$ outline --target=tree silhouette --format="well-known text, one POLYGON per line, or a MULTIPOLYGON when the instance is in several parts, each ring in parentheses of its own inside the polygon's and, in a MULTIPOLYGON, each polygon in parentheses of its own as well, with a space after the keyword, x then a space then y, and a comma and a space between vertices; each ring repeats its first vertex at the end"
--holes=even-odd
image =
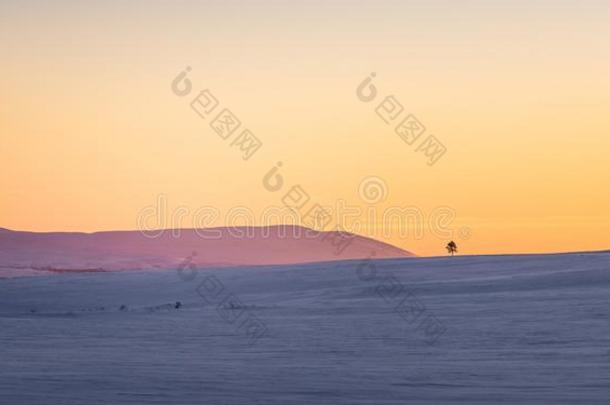
POLYGON ((457 246, 455 242, 454 241, 450 241, 447 245, 446 248, 449 253, 453 256, 457 251, 457 246))

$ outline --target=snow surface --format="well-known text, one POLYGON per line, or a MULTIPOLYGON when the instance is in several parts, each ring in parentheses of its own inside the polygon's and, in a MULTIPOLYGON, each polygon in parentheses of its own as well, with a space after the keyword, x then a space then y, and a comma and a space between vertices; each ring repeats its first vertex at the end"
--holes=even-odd
POLYGON ((533 404, 606 404, 610 397, 610 253, 398 259, 239 268, 207 269, 179 274, 175 271, 65 274, 0 280, 0 404, 389 404, 498 403, 533 404), (444 333, 431 333, 419 320, 432 315, 444 333), (405 313, 394 309, 405 302, 418 302, 405 313), (246 319, 259 319, 255 327, 239 325, 246 319))

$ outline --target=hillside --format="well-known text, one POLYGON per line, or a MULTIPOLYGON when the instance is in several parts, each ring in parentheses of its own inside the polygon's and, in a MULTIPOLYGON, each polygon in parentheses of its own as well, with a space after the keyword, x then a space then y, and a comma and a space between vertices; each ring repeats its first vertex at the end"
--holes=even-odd
POLYGON ((0 279, 0 359, 0 402, 8 404, 92 404, 194 404, 342 405, 365 404, 387 405, 410 404, 603 404, 610 395, 609 349, 610 343, 610 253, 396 259, 214 269, 202 269, 192 280, 184 280, 174 271, 139 271, 0 279), (436 318, 441 328, 429 328, 425 320, 436 318), (259 329, 243 326, 246 320, 258 320, 259 329))
POLYGON ((196 267, 217 267, 286 264, 366 258, 372 256, 377 258, 406 257, 415 256, 409 252, 376 240, 343 232, 318 232, 307 228, 295 226, 272 226, 268 227, 247 227, 165 230, 146 234, 136 231, 119 231, 88 233, 54 232, 50 233, 23 232, 0 229, 0 276, 31 275, 44 274, 50 272, 99 272, 103 271, 159 269, 175 268, 188 258, 196 267))

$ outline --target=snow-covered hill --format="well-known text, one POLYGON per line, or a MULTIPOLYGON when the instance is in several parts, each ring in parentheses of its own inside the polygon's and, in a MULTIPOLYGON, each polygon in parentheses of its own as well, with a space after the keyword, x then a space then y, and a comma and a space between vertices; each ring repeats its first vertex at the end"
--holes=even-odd
POLYGON ((72 272, 100 272, 124 270, 161 269, 177 266, 189 256, 189 261, 200 267, 238 266, 270 264, 287 264, 363 258, 373 255, 378 258, 414 257, 412 253, 380 241, 346 232, 331 231, 321 232, 298 226, 282 225, 261 227, 228 227, 197 229, 156 230, 147 232, 131 231, 115 231, 90 233, 74 232, 50 232, 46 233, 14 231, 0 228, 0 277, 72 272))
POLYGON ((0 404, 267 404, 493 404, 603 404, 610 398, 610 253, 582 254, 359 260, 301 265, 211 269, 153 272, 82 273, 0 280, 0 404))

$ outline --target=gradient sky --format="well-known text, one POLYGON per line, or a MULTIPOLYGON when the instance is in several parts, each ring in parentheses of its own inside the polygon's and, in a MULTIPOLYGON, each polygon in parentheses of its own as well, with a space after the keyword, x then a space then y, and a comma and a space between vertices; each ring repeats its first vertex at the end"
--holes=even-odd
MULTIPOLYGON (((18 1, 0 3, 0 156, 2 160, 0 208, 0 227, 37 231, 88 231, 136 228, 139 212, 164 194, 171 212, 182 205, 192 213, 201 206, 216 206, 224 216, 234 206, 247 206, 259 215, 266 206, 280 205, 281 194, 268 192, 260 183, 264 174, 279 160, 287 184, 301 184, 316 202, 332 205, 339 198, 364 210, 370 207, 357 192, 361 180, 376 175, 387 184, 387 197, 376 205, 378 212, 392 206, 417 207, 426 217, 440 206, 449 207, 457 214, 451 225, 461 253, 553 252, 610 248, 610 29, 610 3, 606 1, 355 1, 225 1, 46 2, 18 1), (169 84, 188 64, 194 90, 209 88, 265 145, 247 162, 188 107, 191 98, 174 96, 169 84), (356 97, 355 88, 373 71, 377 75, 374 82, 381 97, 392 94, 447 147, 446 155, 430 168, 424 156, 405 143, 374 112, 377 101, 365 104, 356 97)), ((442 255, 447 241, 426 228, 423 236, 372 235, 422 255, 442 255)), ((373 226, 363 214, 364 227, 373 226)), ((191 227, 188 216, 180 225, 191 227)))

